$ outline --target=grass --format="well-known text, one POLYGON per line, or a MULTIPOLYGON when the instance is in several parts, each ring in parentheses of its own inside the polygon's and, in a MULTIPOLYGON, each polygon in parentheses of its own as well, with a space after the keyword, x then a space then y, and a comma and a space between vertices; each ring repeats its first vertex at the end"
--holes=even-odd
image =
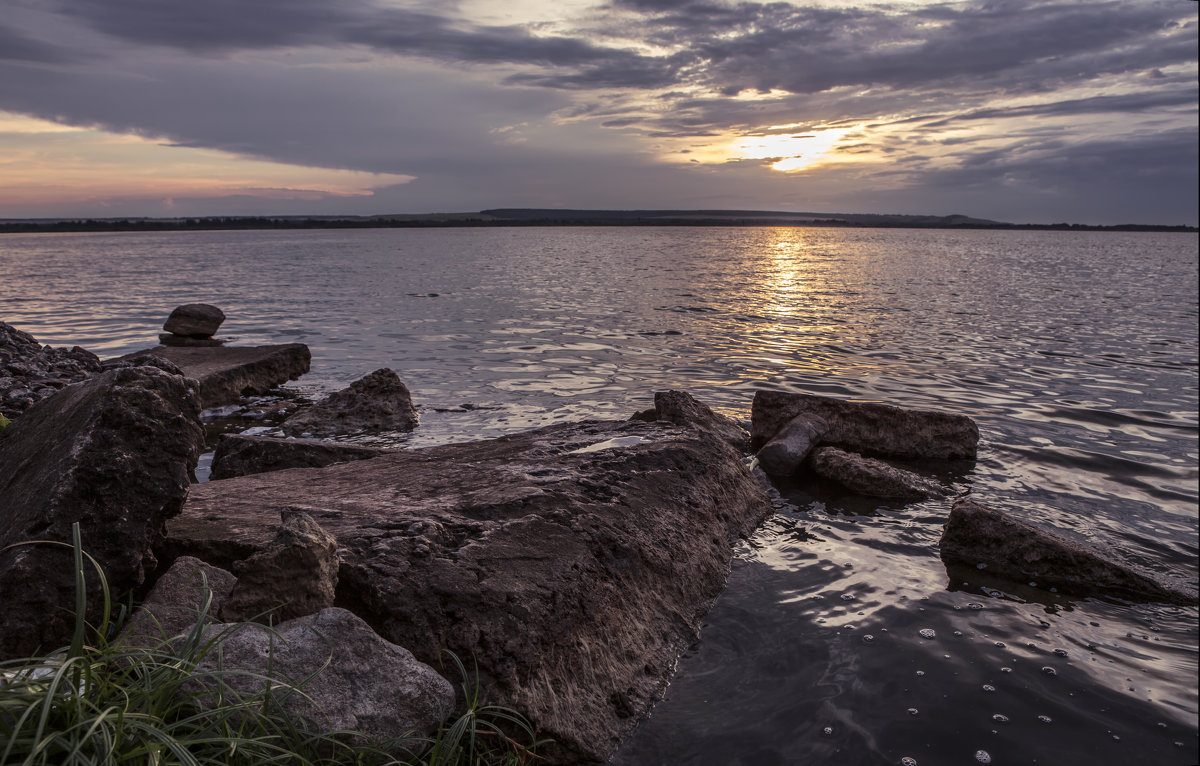
POLYGON ((208 587, 196 621, 187 634, 144 646, 112 640, 121 618, 113 621, 109 589, 98 563, 83 551, 76 524, 73 543, 76 590, 75 629, 70 645, 42 656, 0 663, 0 764, 73 766, 131 764, 161 766, 289 764, 318 766, 408 764, 491 766, 523 766, 536 760, 535 748, 545 743, 518 712, 480 701, 477 674, 469 677, 460 658, 447 652, 462 678, 466 712, 444 725, 432 739, 402 735, 387 741, 371 741, 353 732, 319 732, 283 710, 276 700, 290 693, 304 694, 303 685, 260 675, 259 693, 235 692, 228 680, 249 671, 228 668, 203 670, 201 663, 237 626, 207 639, 204 629, 212 598, 208 587), (99 572, 103 614, 95 627, 85 624, 84 558, 99 572))

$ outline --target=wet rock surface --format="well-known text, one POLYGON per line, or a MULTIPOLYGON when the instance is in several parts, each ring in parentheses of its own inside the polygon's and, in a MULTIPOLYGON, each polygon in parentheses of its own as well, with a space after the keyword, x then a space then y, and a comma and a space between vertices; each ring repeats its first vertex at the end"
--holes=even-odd
POLYGON ((858 494, 872 497, 907 500, 920 500, 945 495, 945 490, 935 483, 915 473, 874 458, 869 458, 834 447, 818 447, 810 453, 808 460, 812 469, 817 475, 835 482, 858 494))
POLYGON ((44 347, 33 336, 6 323, 0 321, 0 413, 13 421, 37 401, 52 395, 66 386, 83 380, 101 371, 101 363, 96 355, 78 346, 69 349, 44 347))
POLYGON ((635 418, 650 422, 660 420, 683 426, 693 427, 722 441, 741 452, 749 452, 749 433, 732 419, 719 414, 684 391, 669 390, 655 393, 655 408, 637 414, 635 418))
MULTIPOLYGON (((37 403, 6 429, 0 441, 0 547, 31 540, 70 541, 72 522, 81 523, 83 547, 100 563, 115 595, 137 587, 157 565, 151 549, 167 519, 181 510, 203 442, 197 402, 185 379, 148 366, 110 370, 68 387, 37 403)), ((50 545, 25 545, 0 552, 0 592, 4 593, 5 614, 0 633, 0 656, 11 657, 60 646, 70 640, 75 589, 69 548, 50 545)))
POLYGON ((243 396, 265 393, 289 380, 298 378, 310 369, 311 353, 306 345, 297 343, 270 346, 244 347, 188 347, 158 346, 151 349, 134 352, 111 361, 116 363, 148 353, 161 357, 178 366, 186 376, 197 381, 199 398, 202 409, 238 402, 243 396))
POLYGON ((247 622, 236 627, 216 622, 205 630, 206 641, 228 631, 219 653, 211 653, 200 663, 200 670, 241 670, 224 674, 226 683, 241 694, 259 693, 269 682, 267 677, 302 687, 303 694, 272 684, 272 695, 285 711, 307 720, 319 731, 353 731, 375 739, 393 738, 410 733, 417 737, 430 736, 450 713, 455 701, 453 686, 430 666, 415 659, 411 652, 380 637, 363 621, 345 609, 333 608, 284 622, 270 628, 247 622))
POLYGON ((388 453, 393 450, 362 445, 323 441, 279 438, 230 434, 222 434, 219 439, 213 458, 210 479, 217 480, 290 468, 321 467, 338 463, 374 458, 388 453))
POLYGON ((219 610, 220 618, 228 622, 255 621, 270 624, 318 612, 334 605, 338 574, 337 541, 326 532, 306 513, 293 507, 281 510, 282 523, 274 539, 263 549, 246 559, 232 564, 237 582, 219 610))
POLYGON ((299 411, 288 418, 281 426, 285 433, 295 436, 307 435, 328 436, 360 432, 409 431, 417 426, 418 416, 407 387, 392 369, 382 368, 367 375, 311 407, 299 411))
POLYGON ((940 542, 941 559, 949 566, 982 567, 990 576, 1004 578, 1019 583, 1034 581, 1041 587, 1055 587, 1065 592, 1087 596, 1104 596, 1132 600, 1188 605, 1198 603, 1195 586, 1167 582, 1120 560, 1115 553, 1095 550, 1024 522, 1003 511, 988 507, 963 497, 954 503, 940 542))
POLYGON ((877 403, 857 403, 821 396, 772 391, 759 391, 752 402, 751 446, 760 450, 760 461, 768 472, 784 476, 794 471, 812 448, 823 445, 834 446, 866 456, 922 460, 974 459, 980 434, 974 421, 967 416, 943 412, 903 408, 877 403))
POLYGON ((411 649, 422 661, 435 662, 443 648, 478 661, 484 698, 520 709, 557 742, 547 753, 549 763, 578 763, 605 760, 665 687, 679 652, 694 639, 699 619, 722 588, 730 567, 731 541, 752 531, 771 511, 770 503, 736 451, 692 428, 634 421, 566 424, 493 440, 397 452, 357 463, 257 474, 196 486, 181 516, 171 521, 166 546, 170 555, 189 554, 223 567, 267 547, 275 534, 275 514, 285 505, 303 509, 337 539, 341 557, 337 602, 363 617, 386 639, 411 649))

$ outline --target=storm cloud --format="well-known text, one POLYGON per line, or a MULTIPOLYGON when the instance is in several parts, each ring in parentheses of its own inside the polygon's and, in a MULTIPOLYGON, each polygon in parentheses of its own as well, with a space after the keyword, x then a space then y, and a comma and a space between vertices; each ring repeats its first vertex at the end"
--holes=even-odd
MULTIPOLYGON (((627 0, 581 6, 546 5, 544 13, 484 12, 486 4, 304 0, 53 0, 16 0, 0 24, 0 111, 186 147, 297 166, 401 175, 415 180, 343 201, 344 212, 385 213, 509 206, 693 207, 703 200, 715 207, 815 209, 830 204, 844 211, 942 213, 948 201, 970 199, 977 217, 1125 222, 1134 211, 1147 222, 1196 222, 1196 7, 1195 3, 1049 0, 835 4, 627 0), (800 157, 823 136, 841 142, 796 173, 771 168, 779 158, 800 157), (737 146, 778 139, 784 149, 739 155, 737 146)), ((278 213, 301 209, 294 200, 274 202, 278 213)), ((246 200, 230 195, 228 214, 246 200)))

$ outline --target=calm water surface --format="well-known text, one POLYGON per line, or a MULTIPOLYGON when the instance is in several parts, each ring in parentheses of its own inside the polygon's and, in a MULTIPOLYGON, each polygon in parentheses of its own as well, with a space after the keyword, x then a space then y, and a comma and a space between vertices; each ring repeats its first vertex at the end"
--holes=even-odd
MULTIPOLYGON (((1197 578, 1197 236, 1184 234, 785 229, 562 228, 21 235, 0 236, 0 317, 52 345, 80 344, 108 357, 151 345, 169 310, 187 301, 219 304, 228 316, 221 334, 241 344, 305 342, 313 349, 313 371, 295 386, 313 395, 336 389, 378 367, 393 367, 413 390, 423 423, 413 435, 390 435, 385 442, 418 446, 490 436, 566 420, 623 417, 650 405, 655 389, 684 388, 723 413, 746 419, 754 390, 770 388, 952 410, 974 416, 982 430, 980 457, 972 472, 942 478, 981 500, 1194 585, 1197 578)), ((949 503, 870 504, 815 485, 781 485, 776 516, 739 549, 730 581, 664 699, 616 757, 619 764, 898 764, 905 757, 929 764, 993 764, 1189 764, 1197 762, 1197 609, 1067 599, 1039 588, 978 581, 976 574, 946 573, 935 548, 949 503)))

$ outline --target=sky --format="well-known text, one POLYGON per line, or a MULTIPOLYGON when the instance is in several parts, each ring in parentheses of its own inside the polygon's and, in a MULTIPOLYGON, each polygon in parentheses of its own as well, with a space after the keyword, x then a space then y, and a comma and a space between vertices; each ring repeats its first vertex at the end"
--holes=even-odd
POLYGON ((997 0, 957 2, 737 2, 714 0, 0 0, 0 218, 431 213, 506 207, 621 209, 734 209, 963 215, 1020 223, 1197 224, 1197 3, 1186 0, 997 0))

